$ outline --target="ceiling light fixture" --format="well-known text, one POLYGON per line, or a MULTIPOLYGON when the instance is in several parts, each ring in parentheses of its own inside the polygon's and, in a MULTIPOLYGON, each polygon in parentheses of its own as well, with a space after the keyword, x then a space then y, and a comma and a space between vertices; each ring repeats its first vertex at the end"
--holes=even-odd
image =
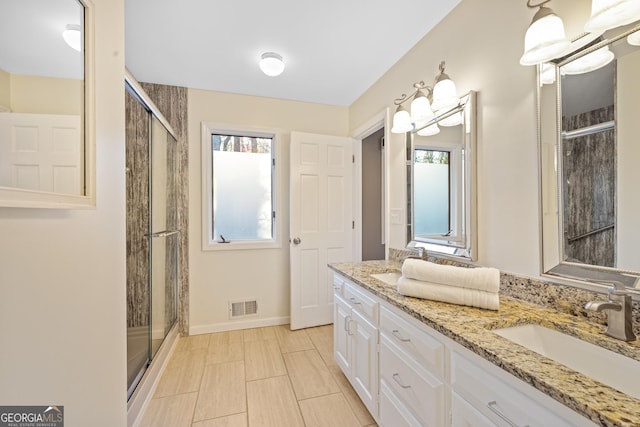
POLYGON ((62 36, 67 45, 78 52, 82 52, 82 30, 80 25, 74 24, 69 24, 65 26, 65 30, 62 32, 62 36))
MULTIPOLYGON (((402 94, 400 98, 395 99, 394 103, 397 107, 393 117, 392 133, 405 133, 419 128, 418 134, 425 136, 437 134, 440 130, 437 124, 427 126, 434 117, 450 110, 459 104, 459 98, 456 93, 455 84, 445 72, 445 63, 443 60, 439 66, 440 73, 436 76, 433 88, 420 81, 413 84, 414 90, 413 94, 409 96, 402 94), (411 99, 410 112, 402 105, 411 99)), ((454 126, 460 124, 461 120, 453 119, 439 123, 445 126, 454 126)))
POLYGON ((284 71, 285 65, 282 56, 276 53, 272 52, 267 52, 262 54, 259 64, 260 68, 265 75, 273 77, 280 75, 284 71))
POLYGON ((562 20, 552 9, 542 6, 552 0, 544 0, 538 4, 534 5, 528 0, 526 5, 530 8, 540 7, 534 16, 530 25, 525 34, 525 41, 524 52, 520 60, 520 64, 525 66, 539 64, 550 60, 556 57, 566 50, 570 46, 570 42, 566 36, 562 20))

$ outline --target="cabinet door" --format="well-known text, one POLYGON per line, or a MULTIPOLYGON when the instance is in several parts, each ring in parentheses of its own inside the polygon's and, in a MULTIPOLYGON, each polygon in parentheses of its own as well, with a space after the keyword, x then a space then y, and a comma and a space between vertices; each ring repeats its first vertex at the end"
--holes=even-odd
POLYGON ((349 333, 351 321, 351 308, 338 294, 334 294, 334 357, 337 363, 341 368, 347 377, 350 377, 351 367, 351 337, 349 333))
POLYGON ((352 371, 354 388, 358 393, 364 404, 376 419, 378 412, 377 398, 378 392, 378 328, 371 323, 356 311, 352 310, 351 314, 353 322, 350 329, 351 333, 353 357, 352 371))

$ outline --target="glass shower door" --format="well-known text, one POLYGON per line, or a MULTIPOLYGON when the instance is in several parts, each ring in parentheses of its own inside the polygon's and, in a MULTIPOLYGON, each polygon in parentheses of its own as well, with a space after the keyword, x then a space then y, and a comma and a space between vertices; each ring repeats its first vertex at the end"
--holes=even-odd
POLYGON ((150 155, 151 159, 150 178, 150 192, 151 208, 150 235, 151 255, 150 261, 151 271, 150 276, 151 298, 151 340, 150 344, 151 358, 155 355, 161 344, 176 320, 177 257, 178 234, 177 227, 176 163, 176 141, 156 118, 152 116, 150 155))

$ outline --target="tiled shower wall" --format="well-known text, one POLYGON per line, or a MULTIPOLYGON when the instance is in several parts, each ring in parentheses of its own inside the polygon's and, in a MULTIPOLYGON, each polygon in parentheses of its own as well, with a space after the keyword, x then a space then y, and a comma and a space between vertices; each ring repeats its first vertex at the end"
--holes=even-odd
MULTIPOLYGON (((568 261, 574 261, 594 265, 612 267, 616 265, 615 189, 616 173, 616 145, 615 128, 563 141, 563 157, 564 227, 565 231, 564 242, 564 250, 568 261)), ((614 120, 614 105, 574 116, 563 118, 563 130, 581 129, 592 125, 614 120)))
MULTIPOLYGON (((188 230, 188 191, 187 88, 146 83, 140 83, 144 90, 172 127, 177 137, 177 155, 176 192, 168 197, 176 197, 177 228, 180 232, 178 239, 178 331, 184 335, 188 335, 189 325, 188 230)), ((136 277, 135 282, 128 284, 132 297, 127 300, 130 309, 135 304, 140 304, 148 281, 148 256, 139 256, 133 261, 134 251, 148 251, 148 239, 137 235, 148 231, 148 223, 139 223, 148 219, 148 197, 148 153, 141 142, 132 145, 127 140, 127 178, 135 181, 131 190, 132 194, 127 193, 127 237, 128 277, 136 277), (133 244, 133 240, 144 243, 133 244), (131 289, 133 285, 141 289, 131 289), (140 219, 132 220, 133 216, 140 219)), ((140 123, 144 110, 139 106, 140 111, 127 105, 127 135, 133 135, 141 140, 148 137, 148 128, 142 129, 134 128, 136 123, 140 123)), ((137 306, 143 310, 127 310, 135 315, 127 319, 128 327, 148 324, 148 319, 141 319, 150 310, 137 306)), ((127 102, 132 102, 127 97, 127 102)))

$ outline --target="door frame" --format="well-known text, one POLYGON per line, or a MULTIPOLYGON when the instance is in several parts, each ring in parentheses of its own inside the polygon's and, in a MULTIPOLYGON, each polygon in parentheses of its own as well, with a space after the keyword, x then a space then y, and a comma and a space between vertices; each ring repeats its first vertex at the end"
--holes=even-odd
MULTIPOLYGON (((354 146, 355 166, 353 184, 353 213, 355 221, 355 232, 353 238, 353 257, 354 261, 362 261, 362 153, 362 146, 363 140, 383 127, 384 131, 385 146, 390 140, 390 127, 387 125, 391 122, 390 113, 388 106, 367 120, 352 133, 352 137, 355 141, 354 146)), ((390 227, 389 220, 389 181, 387 177, 390 165, 389 160, 388 151, 385 147, 383 154, 383 159, 385 172, 382 178, 384 190, 383 209, 384 215, 383 219, 384 223, 385 259, 389 259, 389 231, 390 227)))

